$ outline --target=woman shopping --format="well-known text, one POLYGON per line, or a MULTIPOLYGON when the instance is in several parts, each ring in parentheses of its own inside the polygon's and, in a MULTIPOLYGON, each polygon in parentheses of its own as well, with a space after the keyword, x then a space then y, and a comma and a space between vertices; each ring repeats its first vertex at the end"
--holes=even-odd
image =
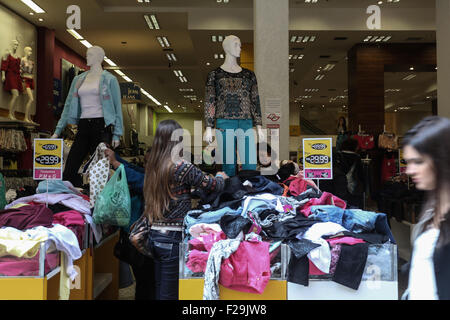
POLYGON ((415 184, 417 189, 426 191, 428 195, 419 221, 413 231, 411 239, 413 246, 413 250, 410 267, 408 288, 402 298, 413 300, 450 300, 450 222, 449 218, 450 206, 450 119, 435 116, 425 118, 406 134, 403 141, 404 151, 404 158, 407 163, 407 173, 415 184))
POLYGON ((180 130, 181 126, 174 120, 167 120, 160 123, 156 131, 152 148, 146 167, 144 187, 145 211, 151 225, 148 246, 155 260, 156 300, 178 300, 179 245, 182 240, 183 221, 185 216, 191 209, 191 189, 201 188, 207 192, 221 191, 224 187, 225 181, 228 177, 225 173, 219 172, 215 178, 204 173, 194 165, 178 157, 175 150, 180 141, 173 141, 172 136, 175 130, 180 130))

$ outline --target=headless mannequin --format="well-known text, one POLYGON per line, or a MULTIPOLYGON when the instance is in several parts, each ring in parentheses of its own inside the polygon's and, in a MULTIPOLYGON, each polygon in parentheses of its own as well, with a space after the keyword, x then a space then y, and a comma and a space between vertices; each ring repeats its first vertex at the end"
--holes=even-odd
MULTIPOLYGON (((103 72, 102 63, 105 56, 104 52, 101 48, 97 47, 92 47, 87 50, 87 54, 86 58, 87 60, 87 64, 90 68, 86 77, 84 81, 83 85, 95 85, 100 88, 100 80, 103 72)), ((120 144, 120 140, 113 140, 112 143, 113 148, 117 148, 120 144)), ((58 135, 56 133, 52 135, 52 139, 57 139, 58 135)))
MULTIPOLYGON (((8 118, 12 120, 17 120, 15 116, 15 106, 17 99, 19 96, 19 92, 16 88, 11 90, 12 97, 9 104, 9 113, 8 118)), ((18 52, 19 43, 17 40, 13 40, 11 44, 11 49, 6 52, 2 58, 4 59, 2 60, 7 60, 9 55, 13 56, 12 57, 17 59, 18 57, 17 50, 18 52)), ((1 79, 3 83, 6 81, 6 72, 2 70, 1 75, 1 79)))
MULTIPOLYGON (((30 115, 30 111, 32 102, 33 103, 34 99, 33 94, 33 90, 27 86, 23 86, 28 97, 28 100, 26 104, 25 111, 25 116, 24 121, 30 123, 35 123, 31 120, 30 115)), ((24 57, 22 58, 22 62, 33 62, 30 60, 32 53, 32 48, 30 47, 25 47, 24 50, 24 57)), ((23 73, 22 74, 22 78, 27 79, 33 79, 34 77, 32 73, 25 72, 23 73)), ((31 70, 27 70, 25 71, 29 71, 33 72, 31 70)))
MULTIPOLYGON (((223 48, 226 55, 224 63, 221 67, 224 71, 231 73, 239 73, 242 71, 242 67, 240 67, 237 61, 241 54, 241 42, 239 38, 235 36, 227 36, 223 42, 223 48)), ((207 126, 204 137, 204 141, 210 144, 213 140, 212 128, 207 126)), ((257 127, 258 136, 260 141, 264 141, 264 136, 262 128, 259 124, 257 127)))

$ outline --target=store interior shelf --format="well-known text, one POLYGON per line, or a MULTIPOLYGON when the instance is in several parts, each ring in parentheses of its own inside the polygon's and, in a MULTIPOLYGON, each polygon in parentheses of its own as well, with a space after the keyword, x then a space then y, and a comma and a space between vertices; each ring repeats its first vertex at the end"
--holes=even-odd
POLYGON ((94 275, 93 290, 93 298, 95 299, 112 283, 113 275, 110 273, 97 273, 94 275))

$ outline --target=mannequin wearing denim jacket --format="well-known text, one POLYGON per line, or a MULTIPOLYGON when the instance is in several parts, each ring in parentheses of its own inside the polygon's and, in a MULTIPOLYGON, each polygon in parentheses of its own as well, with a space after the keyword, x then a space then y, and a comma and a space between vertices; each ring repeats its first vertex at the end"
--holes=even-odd
POLYGON ((85 157, 96 149, 99 143, 104 142, 108 145, 112 143, 113 148, 119 146, 120 142, 120 138, 123 134, 123 122, 120 87, 116 77, 107 71, 102 70, 101 64, 105 56, 103 49, 96 46, 89 49, 87 53, 88 64, 91 68, 89 71, 75 77, 66 100, 64 110, 58 123, 54 134, 51 138, 57 138, 61 133, 67 124, 78 124, 78 132, 69 154, 64 172, 64 180, 68 180, 78 187, 82 185, 81 177, 76 174, 85 157), (97 114, 103 114, 103 117, 89 118, 82 118, 83 110, 82 99, 79 91, 87 78, 91 85, 93 80, 97 80, 99 76, 99 101, 101 108, 97 114))

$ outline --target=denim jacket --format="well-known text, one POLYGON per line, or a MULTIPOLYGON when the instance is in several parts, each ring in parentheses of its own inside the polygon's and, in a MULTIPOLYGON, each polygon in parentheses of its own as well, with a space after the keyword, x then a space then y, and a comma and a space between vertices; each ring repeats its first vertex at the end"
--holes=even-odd
MULTIPOLYGON (((120 87, 116 77, 107 71, 103 71, 101 76, 100 83, 101 100, 105 124, 107 126, 111 125, 114 127, 113 132, 113 140, 119 140, 123 133, 123 120, 120 87)), ((78 90, 82 85, 89 71, 75 77, 71 85, 69 93, 66 100, 64 110, 56 127, 55 134, 60 135, 64 128, 69 124, 78 124, 82 112, 78 90)))

